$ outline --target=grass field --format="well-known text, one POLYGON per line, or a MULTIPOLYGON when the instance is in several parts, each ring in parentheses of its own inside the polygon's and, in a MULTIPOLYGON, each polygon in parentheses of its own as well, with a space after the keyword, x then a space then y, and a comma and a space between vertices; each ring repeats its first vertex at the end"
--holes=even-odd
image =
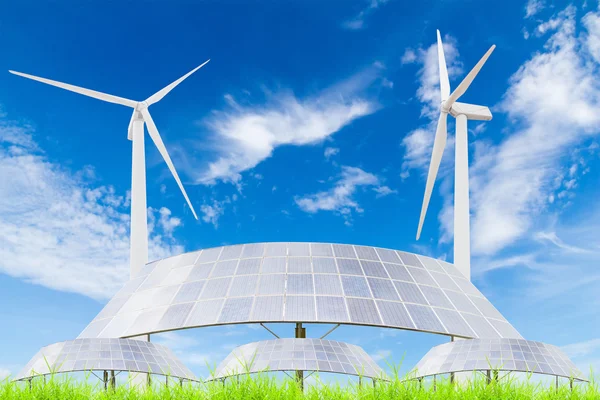
POLYGON ((431 381, 421 385, 417 382, 403 382, 397 378, 388 383, 379 383, 374 386, 369 379, 360 386, 356 384, 341 385, 337 384, 320 384, 318 378, 302 391, 294 380, 276 378, 271 375, 262 374, 231 379, 224 385, 219 382, 196 384, 172 385, 168 386, 156 384, 144 391, 122 385, 113 390, 104 390, 104 386, 95 378, 91 376, 84 380, 77 380, 63 376, 48 376, 46 382, 39 378, 33 381, 31 389, 27 383, 20 382, 16 383, 6 380, 0 383, 0 399, 80 400, 87 399, 132 399, 150 400, 159 399, 230 400, 234 399, 305 400, 327 399, 340 400, 352 399, 371 400, 413 400, 436 399, 519 400, 534 399, 538 400, 563 399, 600 399, 600 390, 596 382, 575 384, 572 391, 568 384, 556 387, 547 383, 535 382, 530 379, 517 379, 509 377, 487 384, 486 379, 476 374, 472 380, 458 384, 451 384, 448 379, 438 379, 434 388, 431 381))

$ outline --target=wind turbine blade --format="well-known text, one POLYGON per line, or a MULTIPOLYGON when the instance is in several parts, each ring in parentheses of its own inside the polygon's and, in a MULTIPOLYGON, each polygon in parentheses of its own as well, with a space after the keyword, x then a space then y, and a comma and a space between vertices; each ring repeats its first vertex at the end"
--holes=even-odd
POLYGON ((168 167, 175 179, 177 183, 195 218, 198 219, 197 215, 191 203, 174 166, 163 142, 158 131, 154 122, 147 108, 144 108, 141 112, 148 128, 149 133, 151 138, 165 161, 168 167))
POLYGON ((146 98, 146 102, 149 106, 159 101, 184 80, 208 63, 211 60, 209 59, 202 64, 167 86, 154 94, 147 99, 146 98))
POLYGON ((137 110, 134 109, 128 126, 128 138, 129 140, 133 140, 133 125, 136 115, 137 110))
POLYGON ((457 99, 464 94, 487 60, 495 48, 497 46, 492 45, 488 51, 484 55, 475 66, 457 87, 452 93, 449 97, 446 103, 448 110, 457 99))
POLYGON ((426 185, 422 207, 416 239, 419 240, 430 199, 441 162, 447 138, 447 113, 442 112, 439 117, 430 164, 426 185))
POLYGON ((23 73, 15 71, 9 70, 10 73, 57 87, 100 100, 135 108, 138 103, 135 101, 88 89, 83 88, 69 84, 64 83, 23 73))
POLYGON ((440 80, 441 102, 447 100, 450 94, 450 85, 449 80, 445 58, 441 36, 439 30, 437 30, 437 44, 438 54, 439 68, 440 80))

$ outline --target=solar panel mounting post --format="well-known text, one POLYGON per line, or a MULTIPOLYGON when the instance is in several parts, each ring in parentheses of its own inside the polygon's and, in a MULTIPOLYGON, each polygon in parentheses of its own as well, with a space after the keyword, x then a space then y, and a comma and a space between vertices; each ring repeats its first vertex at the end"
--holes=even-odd
MULTIPOLYGON (((296 323, 295 334, 295 338, 298 338, 302 339, 306 338, 306 329, 303 327, 301 322, 297 322, 299 323, 296 323)), ((304 371, 298 370, 296 372, 296 381, 297 379, 299 386, 300 384, 300 390, 303 391, 304 385, 304 371)))

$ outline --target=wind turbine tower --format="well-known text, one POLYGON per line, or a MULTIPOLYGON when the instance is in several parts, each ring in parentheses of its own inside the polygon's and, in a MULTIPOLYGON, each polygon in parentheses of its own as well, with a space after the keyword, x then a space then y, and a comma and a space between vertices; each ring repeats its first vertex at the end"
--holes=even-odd
POLYGON ((469 197, 468 144, 468 137, 467 120, 475 120, 488 121, 492 119, 492 115, 488 107, 484 106, 462 103, 457 101, 467 90, 495 48, 494 44, 490 48, 451 94, 441 35, 438 29, 437 34, 437 43, 439 67, 441 99, 440 114, 436 131, 432 154, 416 238, 419 239, 447 139, 447 118, 448 114, 452 115, 456 122, 455 152, 454 227, 454 264, 470 281, 470 230, 469 197))
POLYGON ((132 108, 133 112, 128 126, 128 139, 132 141, 132 173, 131 196, 130 247, 130 278, 135 277, 141 269, 148 261, 148 237, 146 187, 145 150, 144 141, 144 124, 148 129, 149 135, 168 166, 195 218, 198 219, 195 211, 190 201, 153 120, 149 112, 148 107, 158 102, 185 79, 209 62, 211 60, 207 61, 143 101, 136 101, 52 80, 14 71, 9 71, 10 73, 104 101, 122 105, 132 108))

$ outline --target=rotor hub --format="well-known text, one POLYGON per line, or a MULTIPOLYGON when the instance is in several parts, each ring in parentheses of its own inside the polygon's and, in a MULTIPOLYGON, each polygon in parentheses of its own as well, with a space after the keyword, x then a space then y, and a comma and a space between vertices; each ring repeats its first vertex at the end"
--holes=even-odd
POLYGON ((446 101, 442 101, 441 106, 441 112, 445 113, 449 113, 451 108, 452 107, 448 107, 446 101))
POLYGON ((148 108, 149 106, 147 102, 145 101, 141 101, 143 102, 138 102, 135 109, 137 110, 135 111, 141 111, 148 108))

